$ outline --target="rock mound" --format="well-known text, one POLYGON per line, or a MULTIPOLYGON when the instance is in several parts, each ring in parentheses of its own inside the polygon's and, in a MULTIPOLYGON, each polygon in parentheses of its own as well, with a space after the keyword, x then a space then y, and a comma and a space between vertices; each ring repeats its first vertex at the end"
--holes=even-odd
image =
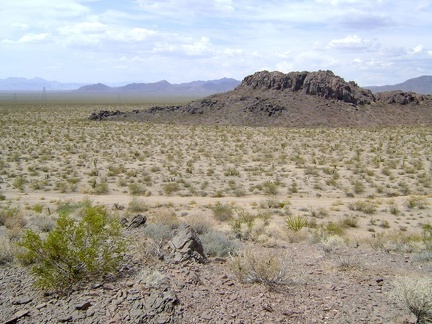
POLYGON ((385 92, 379 93, 376 95, 378 100, 382 102, 384 102, 388 104, 394 104, 405 105, 410 104, 417 105, 422 101, 426 100, 426 96, 417 94, 413 92, 393 91, 389 91, 391 92, 385 92))
POLYGON ((155 107, 124 113, 103 111, 93 114, 90 118, 96 120, 110 119, 114 120, 185 124, 282 127, 354 127, 393 125, 432 125, 432 96, 422 95, 406 92, 384 93, 374 96, 371 91, 360 87, 353 81, 347 82, 342 78, 329 71, 305 72, 291 72, 286 74, 278 72, 261 71, 247 77, 233 90, 199 99, 182 106, 155 107))
POLYGON ((306 94, 318 96, 327 99, 334 99, 357 105, 361 105, 368 104, 375 101, 375 98, 371 91, 360 87, 353 81, 347 82, 342 78, 335 75, 332 71, 302 72, 291 72, 287 74, 276 72, 261 71, 247 77, 243 81, 237 89, 270 90, 284 91, 289 90, 293 92, 300 91, 306 94))

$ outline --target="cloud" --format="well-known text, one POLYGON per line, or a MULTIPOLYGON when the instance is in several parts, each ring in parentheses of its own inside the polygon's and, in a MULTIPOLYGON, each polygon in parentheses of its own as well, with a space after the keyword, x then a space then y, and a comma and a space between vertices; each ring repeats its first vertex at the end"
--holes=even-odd
POLYGON ((50 34, 48 33, 42 33, 38 34, 30 34, 22 36, 19 40, 19 43, 41 43, 46 42, 49 40, 50 34))
POLYGON ((335 19, 329 25, 339 25, 346 28, 362 30, 371 30, 390 27, 396 25, 396 22, 390 17, 385 15, 381 15, 366 13, 352 13, 354 14, 345 15, 333 18, 335 19))
POLYGON ((357 35, 349 35, 344 38, 338 39, 333 39, 328 43, 327 48, 345 51, 357 51, 372 50, 377 49, 378 45, 373 43, 373 42, 362 38, 357 35))
POLYGON ((146 0, 136 0, 136 2, 143 11, 152 13, 159 16, 191 16, 202 15, 211 16, 233 12, 235 11, 232 0, 210 0, 212 1, 204 0, 160 0, 156 1, 146 0))

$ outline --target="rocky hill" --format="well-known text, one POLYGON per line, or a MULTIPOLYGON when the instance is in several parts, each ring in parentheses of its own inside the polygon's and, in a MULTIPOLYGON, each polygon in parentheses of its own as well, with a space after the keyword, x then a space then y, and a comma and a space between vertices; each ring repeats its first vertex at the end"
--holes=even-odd
POLYGON ((423 75, 419 77, 410 79, 402 83, 397 84, 393 85, 377 86, 373 86, 365 87, 375 93, 387 91, 406 91, 415 92, 421 94, 432 94, 432 76, 423 75))
POLYGON ((432 97, 399 91, 381 94, 376 96, 369 90, 359 87, 354 81, 347 82, 342 78, 329 71, 305 72, 295 72, 287 73, 262 71, 246 77, 238 87, 231 91, 209 96, 205 98, 193 101, 183 106, 155 107, 144 110, 137 110, 131 113, 111 112, 94 113, 90 119, 114 119, 168 123, 205 124, 259 126, 309 127, 326 126, 334 127, 343 126, 415 125, 432 125, 432 97))

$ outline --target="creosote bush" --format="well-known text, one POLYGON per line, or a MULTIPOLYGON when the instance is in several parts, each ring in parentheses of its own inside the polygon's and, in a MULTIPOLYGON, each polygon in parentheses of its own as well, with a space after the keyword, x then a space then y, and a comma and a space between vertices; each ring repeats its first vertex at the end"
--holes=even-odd
POLYGON ((212 211, 213 211, 213 215, 215 219, 222 222, 231 220, 234 214, 232 207, 226 204, 222 204, 218 202, 211 207, 212 211))
POLYGON ((82 280, 101 277, 116 270, 125 250, 126 244, 121 232, 121 226, 117 219, 111 217, 103 206, 92 206, 88 203, 82 210, 82 217, 78 222, 66 214, 60 215, 53 230, 45 237, 31 230, 27 230, 18 245, 23 248, 23 252, 18 256, 23 263, 32 265, 32 272, 36 278, 36 286, 45 289, 57 289, 65 288, 82 280))

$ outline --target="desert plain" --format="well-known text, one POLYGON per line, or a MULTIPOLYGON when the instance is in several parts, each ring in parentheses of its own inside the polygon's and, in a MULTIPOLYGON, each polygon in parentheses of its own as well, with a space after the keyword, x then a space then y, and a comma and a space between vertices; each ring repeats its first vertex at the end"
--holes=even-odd
MULTIPOLYGON (((131 111, 165 103, 163 99, 147 99, 147 102, 123 104, 46 102, 28 103, 12 102, 0 104, 0 319, 2 323, 47 323, 56 322, 103 323, 415 323, 416 317, 401 299, 404 283, 430 277, 432 260, 430 228, 432 221, 432 128, 428 126, 346 127, 313 127, 307 128, 186 125, 88 119, 91 113, 103 110, 131 111), (44 235, 53 229, 60 214, 66 212, 77 217, 84 201, 103 206, 117 219, 129 221, 137 214, 146 215, 147 225, 133 229, 123 228, 124 236, 130 240, 121 267, 113 277, 87 281, 64 292, 42 290, 34 287, 30 266, 21 264, 16 257, 16 244, 28 228, 44 235), (189 224, 199 235, 208 261, 202 264, 191 261, 179 264, 166 262, 156 256, 172 236, 171 232, 183 224, 189 224), (168 289, 172 295, 172 305, 156 312, 148 306, 150 298, 168 289), (248 275, 249 263, 253 263, 258 281, 248 275)), ((415 291, 432 303, 430 288, 421 286, 415 291)))

